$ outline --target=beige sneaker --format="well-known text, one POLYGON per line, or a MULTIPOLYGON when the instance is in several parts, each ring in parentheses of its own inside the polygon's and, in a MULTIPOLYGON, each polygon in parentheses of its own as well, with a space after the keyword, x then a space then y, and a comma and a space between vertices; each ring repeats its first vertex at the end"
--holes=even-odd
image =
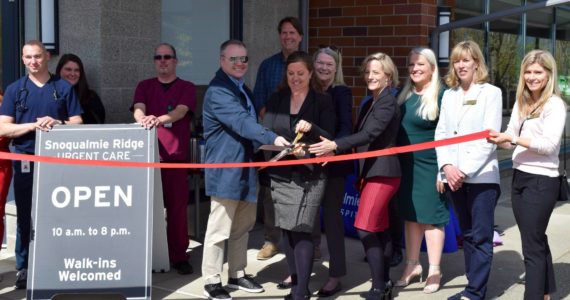
POLYGON ((257 259, 260 260, 266 260, 271 258, 278 253, 278 249, 276 245, 275 244, 267 241, 259 251, 257 255, 257 259))

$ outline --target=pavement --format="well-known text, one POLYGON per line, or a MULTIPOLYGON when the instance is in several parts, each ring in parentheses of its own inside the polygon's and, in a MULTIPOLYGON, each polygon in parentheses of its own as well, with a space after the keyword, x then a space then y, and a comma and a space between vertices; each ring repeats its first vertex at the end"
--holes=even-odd
MULTIPOLYGON (((524 274, 520 237, 511 209, 510 194, 511 171, 503 171, 501 184, 502 192, 495 213, 496 226, 505 232, 502 237, 503 245, 495 247, 493 266, 488 285, 487 299, 523 299, 524 285, 519 283, 524 274)), ((278 290, 275 285, 288 274, 284 254, 279 254, 266 261, 257 261, 256 254, 263 241, 263 225, 257 224, 250 234, 249 250, 247 254, 249 263, 246 272, 255 276, 257 281, 265 288, 265 292, 260 294, 251 294, 241 291, 231 291, 233 299, 283 299, 289 290, 278 290)), ((570 299, 570 202, 558 202, 550 221, 547 233, 553 257, 558 290, 552 299, 570 299)), ((193 240, 189 250, 194 271, 192 275, 179 275, 174 271, 152 274, 152 299, 203 299, 203 282, 200 277, 200 269, 202 254, 202 246, 193 240)), ((459 252, 444 254, 441 266, 443 276, 441 289, 436 293, 429 295, 422 292, 425 283, 415 282, 404 288, 394 288, 394 299, 444 299, 461 291, 467 282, 464 275, 463 252, 459 252)), ((359 294, 370 289, 369 269, 364 260, 364 252, 359 239, 346 238, 348 274, 342 280, 343 291, 329 299, 360 299, 359 294)), ((0 261, 0 273, 3 279, 0 283, 0 300, 9 299, 25 299, 26 295, 25 290, 15 290, 13 284, 15 277, 15 261, 12 255, 3 251, 0 261)), ((323 237, 321 248, 323 259, 314 263, 310 286, 310 290, 316 292, 323 285, 328 273, 326 238, 323 237)), ((79 299, 123 299, 107 295, 98 295, 88 296, 68 295, 55 297, 56 300, 79 299)), ((403 263, 391 270, 391 279, 398 279, 404 267, 403 263)), ((427 254, 421 253, 421 262, 424 267, 424 277, 427 276, 427 254)), ((228 281, 224 274, 223 282, 228 281)))

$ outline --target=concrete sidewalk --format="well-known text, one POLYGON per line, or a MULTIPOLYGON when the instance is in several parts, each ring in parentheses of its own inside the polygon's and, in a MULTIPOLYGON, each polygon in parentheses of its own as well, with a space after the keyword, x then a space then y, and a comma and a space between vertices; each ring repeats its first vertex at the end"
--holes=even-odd
MULTIPOLYGON (((502 195, 496 209, 496 225, 505 232, 502 237, 504 245, 495 247, 493 267, 488 286, 487 299, 523 299, 524 285, 517 283, 524 272, 519 232, 516 226, 510 204, 510 172, 502 172, 502 195)), ((281 299, 290 291, 276 289, 276 283, 282 280, 287 274, 287 267, 283 255, 279 254, 267 261, 256 261, 256 255, 263 238, 262 226, 257 225, 250 235, 250 245, 248 253, 249 264, 246 271, 254 276, 264 287, 266 291, 260 294, 251 294, 240 291, 231 291, 233 299, 281 299)), ((553 299, 570 299, 570 202, 559 202, 552 216, 547 232, 554 260, 558 291, 553 299)), ((203 299, 203 283, 200 278, 201 246, 193 242, 191 246, 191 262, 196 273, 186 276, 180 276, 173 271, 153 275, 152 299, 203 299)), ((395 299, 444 299, 462 290, 466 283, 464 273, 463 254, 461 250, 455 253, 444 255, 441 268, 443 273, 442 286, 441 290, 435 294, 427 295, 422 292, 424 283, 414 283, 405 288, 393 290, 395 299)), ((352 238, 346 238, 348 274, 342 281, 343 291, 330 299, 360 299, 359 294, 370 289, 369 270, 363 259, 364 254, 360 241, 352 238)), ((13 289, 13 283, 15 276, 13 256, 0 260, 0 272, 4 278, 0 285, 0 299, 25 299, 25 291, 13 289)), ((323 261, 315 262, 310 287, 311 291, 316 292, 324 282, 327 276, 328 256, 325 237, 321 248, 323 255, 323 261)), ((401 274, 404 263, 392 270, 391 279, 396 280, 401 274)), ((427 256, 422 252, 421 260, 424 267, 424 277, 427 276, 427 256)), ((80 299, 76 295, 67 297, 56 297, 56 299, 80 299)), ((88 299, 113 299, 109 296, 96 296, 88 299)), ((223 277, 224 284, 227 278, 223 277)))

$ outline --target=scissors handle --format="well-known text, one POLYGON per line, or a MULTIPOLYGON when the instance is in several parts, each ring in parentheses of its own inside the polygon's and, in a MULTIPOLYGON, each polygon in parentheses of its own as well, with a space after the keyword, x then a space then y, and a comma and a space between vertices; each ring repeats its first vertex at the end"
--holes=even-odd
POLYGON ((292 143, 292 145, 293 145, 297 144, 302 137, 303 137, 303 133, 302 132, 298 132, 296 136, 292 143))

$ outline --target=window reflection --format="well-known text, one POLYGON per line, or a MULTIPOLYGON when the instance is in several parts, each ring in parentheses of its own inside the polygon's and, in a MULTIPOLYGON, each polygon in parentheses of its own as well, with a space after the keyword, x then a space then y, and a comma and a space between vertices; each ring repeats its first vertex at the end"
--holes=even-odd
MULTIPOLYGON (((503 109, 510 110, 513 106, 515 101, 516 87, 518 80, 520 63, 524 54, 533 49, 544 49, 552 52, 555 56, 559 71, 559 81, 563 98, 570 103, 570 51, 566 50, 570 47, 570 5, 559 5, 559 6, 533 10, 526 13, 526 28, 522 27, 522 15, 509 16, 490 22, 489 27, 490 31, 486 41, 484 28, 482 23, 463 28, 456 28, 451 31, 450 47, 464 40, 471 39, 478 43, 487 54, 491 83, 501 88, 503 92, 503 109), (553 44, 552 36, 553 13, 556 13, 556 40, 553 44), (524 29, 526 29, 526 35, 522 35, 524 29)), ((485 1, 456 1, 457 5, 454 11, 454 21, 482 15, 485 1)), ((524 1, 518 0, 494 0, 489 3, 491 13, 514 8, 523 5, 524 1)))
POLYGON ((179 77, 189 80, 198 85, 207 85, 219 67, 219 45, 230 37, 230 14, 229 10, 230 0, 162 0, 162 12, 161 41, 169 43, 176 47, 178 62, 177 72, 179 77))
POLYGON ((570 49, 570 11, 567 6, 556 8, 556 44, 555 57, 558 65, 559 82, 562 95, 566 102, 570 104, 570 51, 567 50, 570 49))

